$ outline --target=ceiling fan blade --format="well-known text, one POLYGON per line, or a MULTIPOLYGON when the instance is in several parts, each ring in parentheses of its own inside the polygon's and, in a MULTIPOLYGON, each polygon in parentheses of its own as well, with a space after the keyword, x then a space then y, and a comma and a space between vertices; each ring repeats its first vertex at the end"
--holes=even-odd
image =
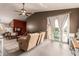
POLYGON ((31 13, 27 13, 24 15, 29 16, 31 15, 31 13))
POLYGON ((23 15, 21 13, 18 15, 23 15))
POLYGON ((25 14, 33 14, 29 12, 28 12, 25 14))
POLYGON ((13 10, 16 12, 22 12, 19 10, 13 10))
POLYGON ((27 13, 26 16, 28 16, 27 13))

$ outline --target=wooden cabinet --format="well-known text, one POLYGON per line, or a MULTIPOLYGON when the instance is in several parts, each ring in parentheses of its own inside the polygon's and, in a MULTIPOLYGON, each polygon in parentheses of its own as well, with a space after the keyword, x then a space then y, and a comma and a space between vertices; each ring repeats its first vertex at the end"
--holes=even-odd
POLYGON ((27 29, 26 31, 26 21, 22 21, 17 19, 15 19, 10 23, 12 24, 10 24, 13 29, 13 32, 17 32, 19 36, 20 35, 24 35, 22 34, 26 33, 27 29))

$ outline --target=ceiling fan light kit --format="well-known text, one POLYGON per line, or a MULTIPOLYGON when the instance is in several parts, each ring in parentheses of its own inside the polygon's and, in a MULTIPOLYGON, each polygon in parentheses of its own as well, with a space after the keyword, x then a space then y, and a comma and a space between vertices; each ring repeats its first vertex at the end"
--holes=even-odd
POLYGON ((26 15, 24 11, 22 14, 22 15, 26 15))

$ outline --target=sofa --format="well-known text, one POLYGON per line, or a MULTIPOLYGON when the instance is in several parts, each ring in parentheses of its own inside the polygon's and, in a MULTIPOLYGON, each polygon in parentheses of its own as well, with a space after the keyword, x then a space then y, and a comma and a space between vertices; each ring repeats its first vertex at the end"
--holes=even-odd
POLYGON ((28 51, 35 47, 44 41, 45 33, 46 32, 42 32, 38 33, 30 33, 25 36, 22 36, 18 38, 19 48, 24 51, 28 51))

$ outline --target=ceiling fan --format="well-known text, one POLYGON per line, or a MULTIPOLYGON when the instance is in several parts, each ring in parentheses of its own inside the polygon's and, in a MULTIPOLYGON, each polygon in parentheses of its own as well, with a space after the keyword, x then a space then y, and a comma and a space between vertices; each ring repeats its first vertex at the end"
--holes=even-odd
POLYGON ((27 12, 27 10, 23 7, 25 7, 25 3, 22 3, 23 6, 22 9, 18 10, 15 11, 19 13, 19 15, 24 15, 29 16, 34 13, 27 12))

